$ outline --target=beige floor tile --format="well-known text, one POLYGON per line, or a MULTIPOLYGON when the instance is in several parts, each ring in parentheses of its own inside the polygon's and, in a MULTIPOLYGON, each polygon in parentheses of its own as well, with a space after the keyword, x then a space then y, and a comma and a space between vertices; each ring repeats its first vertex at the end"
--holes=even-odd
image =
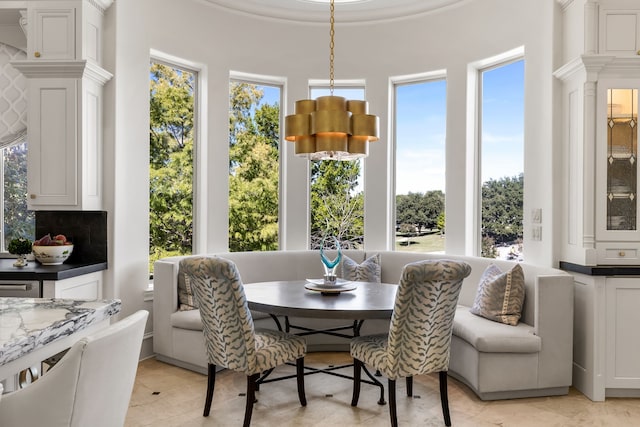
MULTIPOLYGON (((140 363, 125 427, 179 427, 240 426, 244 416, 246 379, 243 375, 227 371, 218 372, 211 414, 208 418, 202 416, 206 387, 206 376, 163 363, 152 358, 140 363)), ((593 402, 574 389, 566 396, 481 402, 465 385, 449 377, 449 399, 452 422, 455 427, 573 427, 640 426, 640 399, 609 399, 605 402, 593 402)), ((352 384, 350 380, 322 374, 305 376, 305 384, 308 406, 301 407, 298 400, 295 379, 261 385, 253 411, 252 426, 286 427, 355 426, 377 427, 389 425, 388 405, 378 405, 379 390, 373 386, 363 383, 358 408, 351 407, 352 384)), ((444 426, 439 393, 439 383, 437 375, 418 376, 414 381, 414 398, 406 397, 405 381, 397 381, 398 418, 400 426, 444 426)), ((307 365, 317 367, 350 363, 349 353, 310 353, 305 360, 307 365)), ((273 375, 295 373, 293 366, 276 369, 273 375)), ((351 367, 338 372, 351 375, 351 367)))

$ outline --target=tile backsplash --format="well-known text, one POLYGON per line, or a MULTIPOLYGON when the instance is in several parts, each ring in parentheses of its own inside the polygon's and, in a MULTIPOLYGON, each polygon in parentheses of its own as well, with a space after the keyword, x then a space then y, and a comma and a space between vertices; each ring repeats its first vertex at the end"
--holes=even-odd
POLYGON ((52 237, 58 234, 64 234, 74 245, 74 250, 66 263, 80 263, 107 262, 107 211, 35 211, 36 240, 49 233, 52 237))

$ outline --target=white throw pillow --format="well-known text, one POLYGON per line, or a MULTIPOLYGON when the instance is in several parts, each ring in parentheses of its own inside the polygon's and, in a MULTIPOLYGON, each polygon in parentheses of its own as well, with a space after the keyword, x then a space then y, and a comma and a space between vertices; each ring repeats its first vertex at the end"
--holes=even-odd
POLYGON ((342 278, 346 280, 353 281, 371 282, 380 283, 381 281, 381 273, 380 258, 379 254, 375 254, 359 264, 347 256, 343 256, 342 265, 342 278))

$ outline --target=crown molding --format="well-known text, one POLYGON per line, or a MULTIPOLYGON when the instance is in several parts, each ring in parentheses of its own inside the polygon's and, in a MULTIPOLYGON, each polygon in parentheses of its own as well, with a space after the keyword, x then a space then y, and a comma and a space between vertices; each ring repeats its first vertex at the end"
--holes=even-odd
POLYGON ((20 60, 18 61, 12 61, 10 64, 28 78, 81 78, 86 77, 102 85, 106 84, 114 75, 92 62, 83 60, 79 61, 65 60, 20 60))
POLYGON ((86 1, 90 4, 92 5, 103 13, 112 5, 114 0, 84 0, 86 1))
POLYGON ((573 77, 576 73, 585 71, 588 81, 594 81, 603 75, 612 76, 628 77, 640 73, 640 57, 636 56, 617 56, 593 54, 594 55, 582 55, 570 61, 555 71, 553 75, 560 80, 565 81, 573 77))

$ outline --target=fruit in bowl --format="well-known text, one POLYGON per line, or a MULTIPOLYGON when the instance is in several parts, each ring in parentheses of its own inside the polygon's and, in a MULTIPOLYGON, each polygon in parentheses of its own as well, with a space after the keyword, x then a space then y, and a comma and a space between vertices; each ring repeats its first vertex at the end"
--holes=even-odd
POLYGON ((43 265, 60 265, 69 257, 73 250, 73 244, 66 239, 66 236, 59 234, 52 237, 48 234, 33 242, 32 249, 34 257, 43 265))

